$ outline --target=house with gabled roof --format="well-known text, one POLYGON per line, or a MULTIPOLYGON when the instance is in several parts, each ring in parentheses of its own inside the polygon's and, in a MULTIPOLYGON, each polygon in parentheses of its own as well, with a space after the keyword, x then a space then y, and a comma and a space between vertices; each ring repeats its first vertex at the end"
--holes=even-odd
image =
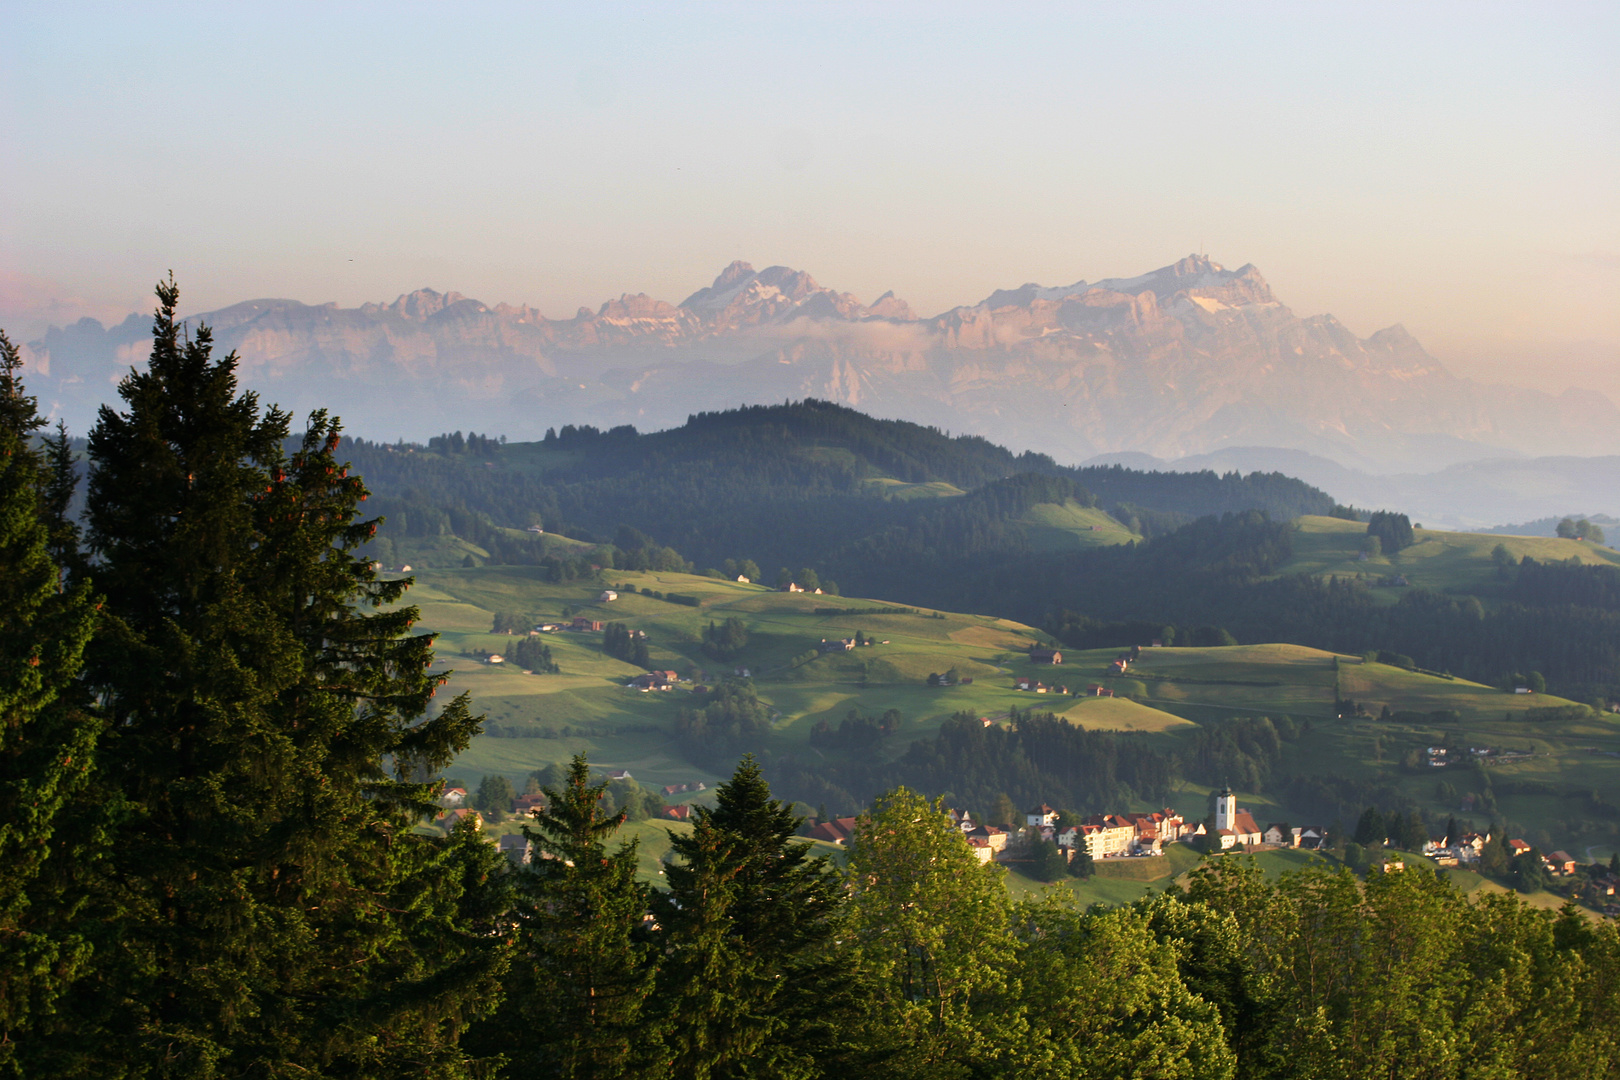
POLYGON ((831 819, 824 822, 819 822, 810 828, 806 834, 810 839, 830 842, 840 846, 846 846, 853 837, 857 819, 851 816, 831 819))
POLYGON ((1058 811, 1047 804, 1043 803, 1038 806, 1026 812, 1026 825, 1036 827, 1048 827, 1055 824, 1058 816, 1058 811))
POLYGON ((1006 830, 995 826, 981 825, 967 834, 970 840, 977 838, 985 841, 993 852, 999 853, 1006 848, 1009 838, 1006 830))

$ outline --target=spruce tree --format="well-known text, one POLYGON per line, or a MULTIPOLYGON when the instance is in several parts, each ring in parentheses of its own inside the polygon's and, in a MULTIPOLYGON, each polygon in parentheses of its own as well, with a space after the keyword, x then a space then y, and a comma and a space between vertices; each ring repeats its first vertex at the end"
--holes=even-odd
POLYGON ((48 1033, 58 1028, 55 1017, 58 1000, 82 971, 90 951, 76 924, 85 896, 78 884, 98 837, 68 822, 78 812, 100 727, 74 684, 95 623, 95 603, 84 583, 65 588, 50 552, 51 530, 45 490, 50 476, 28 439, 41 425, 34 399, 23 391, 19 352, 0 331, 0 868, 0 1056, 0 1071, 8 1075, 46 1075, 59 1071, 49 1054, 48 1033))
POLYGON ((500 1048, 511 1057, 513 1075, 589 1080, 656 1074, 658 1035, 645 1021, 643 1009, 652 990, 653 970, 641 930, 648 907, 647 888, 636 881, 637 843, 630 840, 609 853, 605 843, 626 819, 624 813, 605 814, 602 804, 607 782, 591 783, 588 763, 582 754, 573 758, 562 786, 543 790, 548 804, 522 832, 534 846, 534 858, 515 880, 518 901, 513 910, 520 935, 507 1009, 482 1032, 483 1045, 500 1048))
POLYGON ((654 901, 670 962, 661 974, 662 995, 683 1076, 695 1067, 714 1077, 794 1077, 810 1068, 828 1016, 840 1007, 839 965, 826 949, 844 899, 838 875, 824 857, 811 857, 810 845, 794 838, 804 819, 775 798, 751 754, 740 762, 729 780, 717 786, 715 808, 697 807, 691 836, 671 832, 671 851, 680 858, 666 869, 670 894, 654 901), (719 966, 725 968, 724 992, 692 993, 684 988, 692 979, 719 966))
POLYGON ((503 957, 500 937, 463 930, 485 899, 465 890, 483 853, 413 835, 412 825, 433 808, 434 786, 410 779, 442 768, 479 728, 462 698, 423 719, 442 677, 427 674, 433 638, 408 632, 418 612, 398 604, 409 581, 380 582, 356 551, 376 530, 357 514, 366 489, 336 458, 340 426, 319 412, 289 455, 287 415, 238 390, 235 354, 215 360, 207 326, 187 337, 174 316, 179 294, 172 279, 160 285, 151 362, 119 383, 124 412, 104 405, 91 435, 86 537, 106 604, 106 629, 92 649, 89 676, 109 719, 98 782, 129 807, 108 856, 96 922, 101 933, 95 981, 79 998, 81 1069, 145 1076, 466 1074, 457 1032, 496 995, 503 957))

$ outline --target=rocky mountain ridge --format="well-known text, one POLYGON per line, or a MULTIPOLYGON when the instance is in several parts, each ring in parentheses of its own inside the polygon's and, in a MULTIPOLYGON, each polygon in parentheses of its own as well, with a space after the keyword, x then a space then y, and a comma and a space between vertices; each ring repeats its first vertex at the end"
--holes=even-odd
MULTIPOLYGON (((868 306, 796 269, 735 262, 679 304, 631 293, 557 320, 529 306, 492 305, 455 293, 424 289, 353 309, 283 300, 253 300, 203 315, 222 346, 240 352, 244 382, 292 409, 329 405, 357 432, 373 437, 419 437, 449 429, 484 430, 526 439, 562 423, 666 427, 704 409, 813 396, 1077 461, 1100 453, 1141 452, 1168 459, 1246 445, 1302 450, 1369 473, 1423 470, 1509 453, 1592 454, 1620 452, 1620 412, 1602 395, 1506 390, 1454 377, 1399 325, 1359 339, 1330 315, 1296 316, 1251 264, 1230 270, 1200 254, 1145 274, 1058 287, 1030 283, 930 317, 920 317, 890 291, 868 306)), ((134 316, 111 329, 89 320, 52 331, 27 349, 33 385, 72 425, 82 427, 124 370, 143 359, 147 320, 134 316)))

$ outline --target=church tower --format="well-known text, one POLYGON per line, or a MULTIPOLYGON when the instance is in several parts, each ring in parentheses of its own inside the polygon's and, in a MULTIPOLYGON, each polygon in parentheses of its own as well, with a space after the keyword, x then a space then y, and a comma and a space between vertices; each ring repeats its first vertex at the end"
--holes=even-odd
POLYGON ((1228 787, 1223 789, 1215 796, 1215 822, 1217 833, 1221 830, 1236 830, 1236 808, 1235 793, 1228 787))

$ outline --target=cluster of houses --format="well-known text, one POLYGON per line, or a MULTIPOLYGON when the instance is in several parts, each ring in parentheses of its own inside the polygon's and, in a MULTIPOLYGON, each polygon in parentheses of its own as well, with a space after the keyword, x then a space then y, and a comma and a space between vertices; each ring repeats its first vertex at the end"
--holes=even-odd
MULTIPOLYGON (((1025 691, 1041 694, 1049 693, 1066 696, 1072 693, 1067 685, 1045 683, 1032 676, 1021 676, 1014 681, 1014 690, 1025 691)), ((1095 684, 1089 684, 1083 689, 1077 688, 1072 691, 1073 696, 1092 697, 1114 697, 1114 691, 1110 688, 1095 684)))
MULTIPOLYGON (((1059 811, 1045 803, 1025 811, 1022 829, 995 826, 975 820, 969 812, 947 809, 947 814, 982 863, 1018 856, 1014 842, 1019 833, 1052 842, 1071 860, 1082 850, 1095 859, 1163 856, 1166 843, 1190 841, 1207 836, 1204 822, 1189 822, 1175 810, 1090 815, 1077 824, 1059 825, 1059 811)), ((1261 830, 1250 811, 1237 807, 1235 794, 1227 788, 1216 795, 1214 824, 1220 850, 1280 847, 1316 850, 1328 846, 1327 828, 1316 826, 1293 827, 1278 823, 1261 830)), ((815 822, 806 834, 810 838, 846 846, 853 835, 856 818, 844 817, 815 822)))
POLYGON ((666 797, 693 792, 701 792, 707 789, 707 785, 699 780, 694 782, 666 785, 661 790, 666 797))
POLYGON ((583 616, 575 616, 569 623, 545 622, 537 624, 530 633, 578 632, 600 632, 603 628, 603 621, 593 620, 583 616))
POLYGON ((678 674, 672 670, 659 670, 646 672, 640 675, 630 678, 627 682, 627 687, 643 692, 660 691, 670 692, 679 681, 678 674))

